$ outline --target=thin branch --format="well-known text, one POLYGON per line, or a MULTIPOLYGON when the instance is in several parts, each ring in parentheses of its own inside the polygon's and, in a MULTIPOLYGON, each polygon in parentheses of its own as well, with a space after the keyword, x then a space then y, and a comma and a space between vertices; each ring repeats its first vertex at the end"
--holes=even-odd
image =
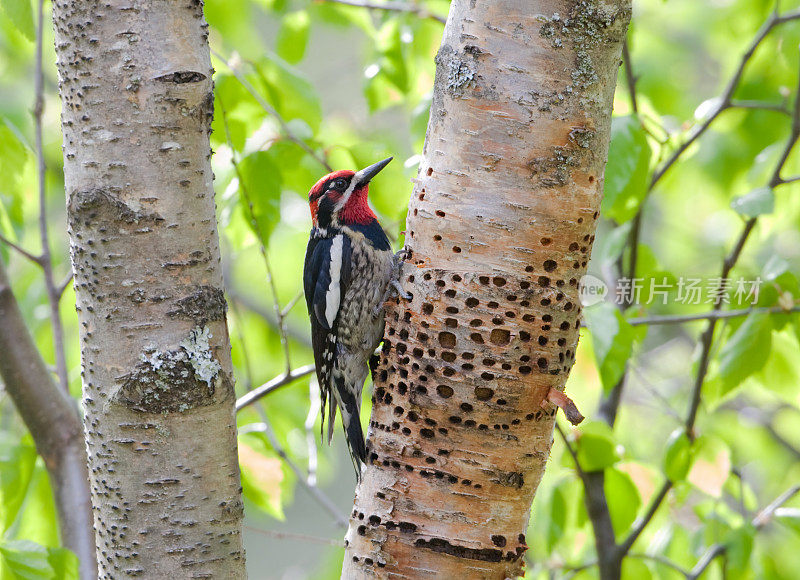
POLYGON ((17 252, 21 255, 29 260, 34 263, 40 266, 42 265, 41 257, 37 256, 30 252, 26 250, 17 244, 13 242, 6 237, 0 234, 0 242, 6 245, 17 252))
POLYGON ((344 547, 343 541, 298 533, 263 529, 247 525, 243 526, 246 530, 261 534, 276 539, 282 539, 327 545, 338 547, 344 547))
POLYGON ((44 24, 43 7, 44 0, 38 0, 37 7, 36 50, 35 61, 35 100, 33 112, 35 132, 39 209, 39 230, 42 249, 39 262, 43 270, 50 312, 57 374, 60 386, 67 393, 69 388, 63 328, 59 305, 61 293, 57 289, 54 280, 46 211, 46 167, 43 148, 43 133, 42 120, 44 108, 43 38, 43 28, 44 24))
MULTIPOLYGON (((695 380, 692 391, 692 399, 686 422, 686 431, 690 438, 694 438, 694 428, 701 399, 702 388, 709 365, 714 334, 716 326, 716 319, 712 318, 701 337, 701 355, 695 380)), ((800 135, 800 74, 798 74, 798 83, 793 110, 793 119, 791 131, 780 158, 774 169, 768 186, 775 187, 780 181, 780 174, 800 135)), ((726 280, 737 262, 746 243, 757 222, 758 217, 751 217, 745 224, 740 235, 731 251, 725 259, 721 268, 720 280, 726 280)), ((714 311, 719 311, 722 307, 721 301, 714 306, 714 311)), ((800 11, 791 12, 796 18, 800 17, 800 11)), ((770 21, 777 22, 780 17, 773 16, 770 21)))
MULTIPOLYGON (((800 493, 800 485, 795 485, 779 496, 772 502, 760 511, 753 519, 750 523, 758 530, 760 530, 769 523, 777 510, 798 493, 800 493)), ((688 580, 697 580, 705 571, 715 558, 723 554, 726 549, 726 545, 717 543, 711 546, 701 557, 695 566, 687 576, 688 580)))
POLYGON ((624 541, 619 546, 621 553, 621 557, 624 557, 629 551, 637 539, 647 526, 652 520, 673 484, 667 479, 651 502, 650 506, 644 516, 639 521, 635 523, 631 531, 624 541))
POLYGON ((236 409, 237 412, 250 405, 267 395, 291 383, 297 379, 301 378, 314 372, 316 367, 313 363, 290 371, 275 378, 245 394, 236 401, 236 409))
POLYGON ((32 437, 48 471, 58 514, 60 535, 65 546, 78 554, 81 580, 92 580, 96 579, 95 544, 83 432, 77 408, 73 399, 54 382, 26 326, 17 302, 11 290, 4 266, 0 259, 0 376, 11 399, 32 437))
POLYGON ((629 553, 628 556, 633 558, 649 560, 666 566, 678 572, 688 578, 691 573, 664 556, 656 554, 638 553, 629 553))
POLYGON ((650 184, 650 190, 654 187, 687 149, 693 143, 703 134, 722 112, 732 107, 732 97, 741 79, 746 66, 761 43, 776 26, 800 18, 800 10, 794 10, 781 15, 774 13, 768 18, 759 30, 742 56, 732 77, 721 95, 717 98, 718 104, 712 113, 700 124, 695 126, 690 132, 688 138, 683 141, 654 174, 650 184))
POLYGON ((374 2, 362 0, 323 0, 325 1, 349 6, 360 7, 374 10, 378 10, 402 12, 414 14, 419 17, 432 19, 442 24, 446 24, 446 18, 433 14, 423 7, 413 2, 385 1, 387 2, 374 2))
POLYGON ((239 429, 239 433, 242 434, 249 432, 260 432, 265 434, 275 452, 290 468, 295 474, 300 483, 318 503, 332 515, 338 527, 346 528, 348 524, 348 519, 340 511, 336 505, 317 486, 309 484, 307 476, 294 462, 288 455, 281 445, 263 409, 259 406, 256 406, 261 416, 262 422, 246 425, 239 429))
POLYGON ((776 314, 783 314, 800 312, 800 306, 796 306, 789 310, 779 307, 749 308, 725 311, 719 310, 714 310, 703 313, 683 315, 658 315, 628 319, 628 323, 633 326, 650 325, 681 324, 679 323, 704 320, 716 320, 748 316, 753 313, 776 314))
POLYGON ((300 147, 320 164, 329 172, 334 171, 326 160, 315 151, 303 140, 294 134, 294 133, 283 118, 274 107, 271 106, 258 92, 246 78, 239 69, 237 63, 231 60, 227 59, 217 51, 212 50, 211 53, 224 63, 234 76, 251 95, 262 108, 278 122, 285 137, 300 147))
POLYGON ((725 552, 725 547, 721 544, 714 544, 706 551, 695 566, 686 576, 688 580, 697 580, 705 571, 715 558, 721 555, 725 552))
POLYGON ((73 274, 72 270, 70 270, 63 281, 56 287, 57 293, 60 300, 66 290, 70 285, 73 279, 73 274))
POLYGON ((779 496, 772 502, 763 509, 753 518, 752 523, 755 528, 759 530, 768 524, 772 519, 776 511, 796 495, 800 492, 800 485, 795 485, 779 496))
POLYGON ((777 112, 791 117, 791 112, 785 103, 777 104, 779 103, 771 103, 759 101, 745 100, 732 100, 730 104, 731 108, 771 111, 777 112))
POLYGON ((638 114, 638 107, 636 85, 637 80, 634 74, 630 55, 628 39, 626 38, 623 43, 622 50, 623 63, 625 71, 625 75, 631 104, 631 108, 633 112, 638 114))

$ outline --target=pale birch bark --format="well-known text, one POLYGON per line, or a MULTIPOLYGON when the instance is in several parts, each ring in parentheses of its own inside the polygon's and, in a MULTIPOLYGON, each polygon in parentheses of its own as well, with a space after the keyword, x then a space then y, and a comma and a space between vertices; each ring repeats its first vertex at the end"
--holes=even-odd
POLYGON ((598 218, 609 139, 612 102, 621 48, 631 13, 631 0, 497 0, 490 2, 453 0, 438 57, 434 96, 425 147, 407 218, 406 242, 413 255, 404 270, 403 285, 414 297, 389 309, 384 353, 377 368, 368 446, 369 463, 357 492, 348 533, 342 578, 416 578, 501 579, 522 574, 530 506, 550 453, 556 408, 547 400, 551 390, 562 391, 574 359, 581 309, 578 297, 579 280, 586 270, 598 218))
POLYGON ((57 0, 53 5, 60 84, 69 229, 81 334, 86 439, 100 578, 245 578, 241 535, 242 506, 235 434, 233 379, 223 297, 208 138, 213 110, 212 72, 202 2, 118 0, 76 2, 57 0))

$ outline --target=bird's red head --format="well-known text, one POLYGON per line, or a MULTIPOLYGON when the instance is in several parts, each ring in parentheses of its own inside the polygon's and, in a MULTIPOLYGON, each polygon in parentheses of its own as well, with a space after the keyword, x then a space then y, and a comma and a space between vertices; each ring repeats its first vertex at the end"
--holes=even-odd
POLYGON ((370 180, 392 160, 391 157, 357 172, 349 170, 342 170, 333 172, 320 179, 312 188, 309 194, 309 201, 311 214, 314 227, 324 228, 334 224, 348 225, 359 224, 367 225, 377 218, 368 205, 368 192, 370 180))

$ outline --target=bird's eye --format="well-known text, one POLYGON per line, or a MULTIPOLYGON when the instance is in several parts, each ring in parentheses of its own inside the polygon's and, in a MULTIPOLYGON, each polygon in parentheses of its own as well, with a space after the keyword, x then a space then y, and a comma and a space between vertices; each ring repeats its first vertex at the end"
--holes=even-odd
POLYGON ((334 189, 341 190, 345 188, 346 184, 345 180, 341 178, 336 178, 338 179, 334 180, 330 186, 331 189, 334 189))

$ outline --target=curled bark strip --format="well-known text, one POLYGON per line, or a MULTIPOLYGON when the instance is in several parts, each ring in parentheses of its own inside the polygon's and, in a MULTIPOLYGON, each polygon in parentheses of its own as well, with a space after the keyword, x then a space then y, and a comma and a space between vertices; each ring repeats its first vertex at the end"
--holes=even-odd
MULTIPOLYGON (((580 412, 575 404, 564 392, 551 388, 548 392, 546 400, 560 408, 564 413, 567 419, 571 424, 576 425, 580 424, 585 418, 580 412)), ((545 406, 544 401, 541 406, 545 406)))

